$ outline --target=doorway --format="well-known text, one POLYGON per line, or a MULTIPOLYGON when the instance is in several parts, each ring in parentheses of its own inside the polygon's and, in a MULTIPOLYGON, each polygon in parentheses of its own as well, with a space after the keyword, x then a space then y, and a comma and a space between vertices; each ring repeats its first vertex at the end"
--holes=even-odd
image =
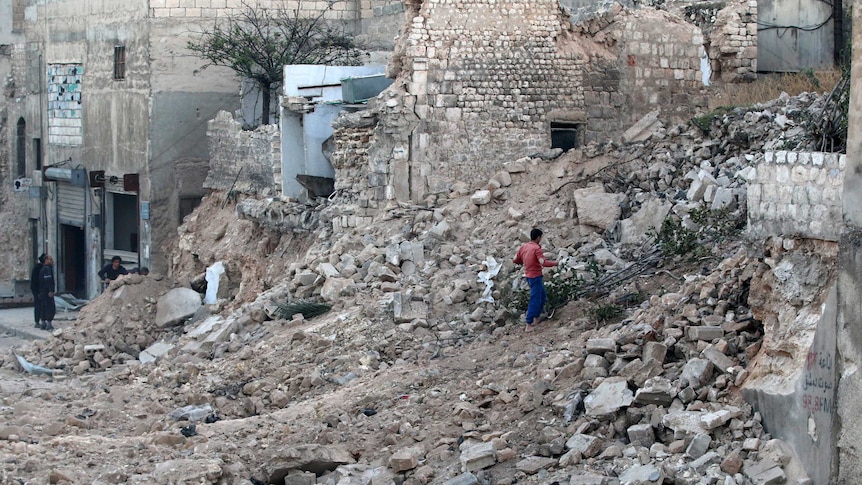
POLYGON ((65 224, 61 224, 61 253, 58 259, 59 271, 61 277, 57 279, 60 284, 57 291, 71 293, 77 298, 86 298, 86 257, 85 232, 83 228, 65 224))

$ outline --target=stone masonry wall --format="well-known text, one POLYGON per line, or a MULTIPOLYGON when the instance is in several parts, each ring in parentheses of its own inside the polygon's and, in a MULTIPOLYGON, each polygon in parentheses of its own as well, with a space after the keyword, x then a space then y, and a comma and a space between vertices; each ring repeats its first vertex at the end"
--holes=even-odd
POLYGON ((281 147, 280 134, 277 125, 264 125, 253 131, 244 131, 240 122, 234 120, 231 114, 225 111, 220 111, 214 120, 209 121, 207 132, 210 154, 210 171, 204 183, 204 188, 223 190, 234 190, 239 192, 266 195, 279 194, 281 190, 281 147))
MULTIPOLYGON (((243 2, 239 0, 150 0, 150 8, 151 16, 156 18, 171 17, 204 18, 219 18, 232 16, 241 13, 243 9, 243 2)), ((251 0, 247 3, 266 8, 283 5, 290 9, 299 8, 301 14, 305 12, 309 15, 314 15, 325 7, 328 2, 323 0, 251 0)), ((332 9, 330 17, 345 20, 352 20, 358 18, 359 2, 352 0, 338 2, 332 9)))
POLYGON ((762 238, 772 235, 798 236, 837 242, 843 227, 843 206, 842 195, 846 155, 834 153, 802 153, 778 151, 766 153, 764 159, 756 168, 756 175, 748 188, 748 207, 749 229, 754 237, 762 238))
POLYGON ((558 0, 429 0, 412 3, 411 20, 394 53, 388 73, 397 80, 379 102, 380 123, 375 135, 375 146, 368 150, 374 200, 393 199, 418 202, 436 194, 446 194, 454 180, 478 185, 500 170, 504 162, 551 149, 551 122, 579 126, 586 142, 611 140, 643 116, 660 106, 663 118, 675 123, 689 118, 707 99, 699 94, 702 86, 700 66, 703 38, 699 29, 679 18, 656 10, 630 12, 619 7, 590 22, 572 27, 558 0))
POLYGON ((736 0, 716 13, 713 29, 708 29, 709 48, 708 52, 713 80, 725 82, 742 82, 755 80, 757 72, 757 0, 736 0))

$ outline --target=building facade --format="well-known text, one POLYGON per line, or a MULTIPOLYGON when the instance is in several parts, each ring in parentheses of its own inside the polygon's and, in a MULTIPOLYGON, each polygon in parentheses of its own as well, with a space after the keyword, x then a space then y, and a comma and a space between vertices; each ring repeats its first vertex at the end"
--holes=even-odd
MULTIPOLYGON (((207 122, 222 110, 234 111, 240 107, 240 79, 224 68, 208 67, 185 47, 191 36, 224 17, 239 13, 241 2, 222 0, 57 0, 49 2, 30 0, 1 0, 0 69, 7 86, 1 104, 8 121, 2 125, 5 157, 0 215, 15 230, 3 235, 6 270, 0 272, 0 288, 20 293, 27 287, 31 263, 41 251, 55 255, 59 290, 90 298, 101 292, 97 272, 112 256, 120 255, 127 267, 143 266, 165 272, 178 225, 207 191, 204 187, 209 158, 206 137, 207 122), (19 179, 18 189, 9 188, 19 179)), ((401 25, 404 13, 402 2, 346 0, 331 12, 331 16, 348 22, 366 43, 390 50, 394 42, 393 25, 401 25)), ((317 2, 288 2, 288 7, 312 10, 322 8, 317 2)), ((282 1, 259 0, 261 8, 282 1)))

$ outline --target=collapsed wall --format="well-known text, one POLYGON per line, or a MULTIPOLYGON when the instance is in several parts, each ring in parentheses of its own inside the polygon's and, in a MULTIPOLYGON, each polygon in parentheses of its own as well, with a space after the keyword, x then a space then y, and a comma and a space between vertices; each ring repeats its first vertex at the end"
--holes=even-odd
POLYGON ((756 318, 764 323, 764 336, 762 347, 749 369, 751 373, 743 388, 744 397, 762 413, 764 425, 771 434, 791 445, 814 483, 829 483, 837 457, 835 451, 835 398, 837 386, 836 340, 837 330, 836 299, 838 243, 842 226, 842 186, 844 178, 845 156, 838 153, 767 152, 748 188, 749 234, 758 240, 766 239, 764 259, 766 269, 753 278, 748 301, 756 318))
POLYGON ((388 74, 397 78, 392 87, 375 101, 373 130, 367 116, 352 128, 368 133, 341 145, 333 157, 336 168, 365 167, 337 173, 340 186, 360 208, 372 207, 386 200, 421 202, 448 193, 455 180, 476 187, 501 169, 504 161, 539 153, 568 142, 575 146, 614 138, 635 121, 658 108, 664 110, 663 118, 675 122, 685 120, 706 104, 700 65, 705 55, 701 30, 668 13, 652 10, 630 11, 618 8, 575 27, 556 0, 443 2, 437 0, 413 3, 412 18, 393 55, 388 74), (354 154, 357 139, 365 139, 369 144, 354 154))

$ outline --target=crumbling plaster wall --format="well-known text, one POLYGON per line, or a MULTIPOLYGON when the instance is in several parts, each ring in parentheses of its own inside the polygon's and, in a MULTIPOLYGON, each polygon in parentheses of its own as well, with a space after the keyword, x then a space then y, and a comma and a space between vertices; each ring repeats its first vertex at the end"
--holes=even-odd
POLYGON ((754 315, 764 324, 764 337, 761 348, 749 369, 751 374, 744 387, 744 396, 762 413, 767 431, 791 444, 814 483, 829 483, 837 457, 835 450, 835 398, 837 386, 837 294, 839 241, 843 231, 842 208, 846 158, 844 154, 832 153, 775 151, 765 153, 749 182, 747 194, 749 225, 749 236, 756 240, 766 240, 764 267, 752 280, 749 303, 754 315))

